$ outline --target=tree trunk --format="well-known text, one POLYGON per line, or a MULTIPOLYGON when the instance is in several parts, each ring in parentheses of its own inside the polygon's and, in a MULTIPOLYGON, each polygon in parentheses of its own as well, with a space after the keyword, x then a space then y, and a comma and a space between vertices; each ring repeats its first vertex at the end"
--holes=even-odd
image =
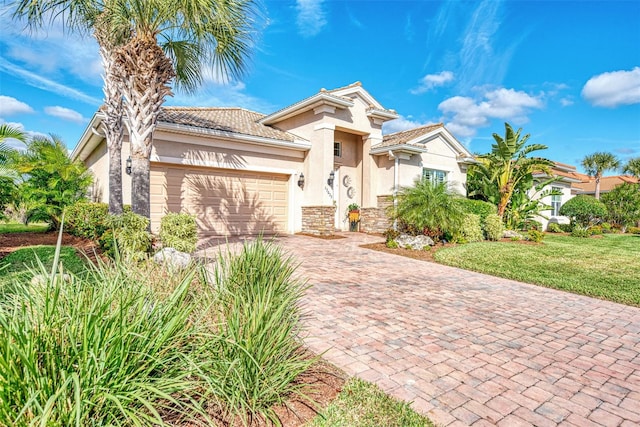
POLYGON ((150 162, 148 157, 138 155, 132 155, 132 190, 132 211, 137 214, 150 218, 150 162))
POLYGON ((115 57, 115 66, 124 99, 124 108, 127 119, 126 123, 129 133, 129 139, 131 146, 132 170, 132 209, 134 213, 150 218, 150 163, 149 159, 151 152, 154 132, 165 97, 172 94, 168 84, 174 76, 173 66, 155 40, 134 39, 117 49, 115 57))
POLYGON ((104 116, 102 127, 106 141, 109 159, 109 214, 121 214, 123 210, 122 175, 122 145, 124 132, 123 117, 123 105, 122 98, 115 73, 114 49, 97 27, 94 34, 99 46, 99 51, 104 69, 103 82, 104 104, 102 108, 104 116))
POLYGON ((600 197, 600 177, 596 176, 595 181, 595 197, 598 201, 600 197))

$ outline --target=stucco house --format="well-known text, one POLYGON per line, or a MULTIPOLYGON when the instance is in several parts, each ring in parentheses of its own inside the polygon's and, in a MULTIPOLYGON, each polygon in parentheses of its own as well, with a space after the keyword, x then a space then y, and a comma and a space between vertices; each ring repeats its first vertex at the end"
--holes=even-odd
MULTIPOLYGON (((398 118, 397 112, 384 107, 357 82, 348 86, 332 90, 322 90, 287 107, 267 115, 240 108, 222 108, 164 107, 156 130, 151 157, 151 212, 152 230, 157 230, 162 216, 169 212, 187 212, 196 216, 201 236, 217 236, 306 232, 317 234, 331 234, 335 230, 348 230, 347 207, 354 202, 361 207, 361 231, 380 232, 389 226, 383 213, 389 197, 399 186, 412 184, 416 178, 447 181, 460 193, 465 194, 466 167, 475 160, 472 155, 441 123, 387 135, 382 134, 382 123, 398 118)), ((94 199, 108 201, 108 160, 106 142, 98 131, 102 118, 96 112, 72 154, 73 158, 81 159, 95 175, 94 199)), ((124 203, 130 203, 130 176, 123 174, 124 203)), ((130 149, 125 139, 123 146, 123 170, 130 149)))
MULTIPOLYGON (((556 177, 556 181, 541 190, 555 189, 562 193, 561 195, 549 196, 542 198, 541 201, 552 208, 551 210, 542 212, 544 216, 538 216, 534 219, 542 223, 543 229, 547 229, 549 223, 567 224, 570 222, 569 218, 559 214, 560 209, 568 200, 580 194, 595 196, 595 178, 585 174, 578 172, 575 166, 558 162, 554 162, 550 175, 541 173, 534 174, 534 178, 540 182, 551 177, 556 177)), ((626 175, 615 175, 613 176, 603 176, 600 181, 600 193, 603 194, 612 190, 617 186, 626 183, 638 183, 639 179, 626 175)))

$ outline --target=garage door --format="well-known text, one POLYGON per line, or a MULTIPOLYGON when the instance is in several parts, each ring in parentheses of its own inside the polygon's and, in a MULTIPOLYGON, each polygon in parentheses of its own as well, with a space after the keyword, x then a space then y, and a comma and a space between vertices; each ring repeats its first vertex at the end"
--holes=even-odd
POLYGON ((286 232, 288 221, 288 175, 283 175, 192 167, 185 168, 159 164, 151 164, 151 210, 152 228, 158 230, 161 216, 169 212, 187 212, 195 215, 201 236, 217 236, 259 234, 272 234, 286 232))

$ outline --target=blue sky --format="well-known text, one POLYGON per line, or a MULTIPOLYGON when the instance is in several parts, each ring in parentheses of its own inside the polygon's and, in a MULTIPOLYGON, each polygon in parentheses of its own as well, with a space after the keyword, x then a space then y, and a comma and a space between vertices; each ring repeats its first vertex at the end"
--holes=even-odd
MULTIPOLYGON (((391 1, 263 0, 263 15, 256 27, 256 44, 246 75, 240 80, 225 84, 211 76, 194 96, 177 93, 166 105, 238 106, 268 114, 325 88, 335 88, 359 81, 383 106, 397 110, 401 118, 384 126, 387 133, 429 123, 444 122, 448 129, 475 154, 489 151, 493 132, 503 134, 505 120, 531 134, 530 142, 549 145, 544 157, 578 166, 583 156, 598 151, 611 151, 623 160, 640 155, 640 1, 391 1)), ((33 133, 58 133, 72 150, 101 101, 100 63, 92 37, 69 34, 59 24, 37 33, 23 32, 23 25, 13 23, 5 12, 0 18, 0 122, 14 123, 33 133)))

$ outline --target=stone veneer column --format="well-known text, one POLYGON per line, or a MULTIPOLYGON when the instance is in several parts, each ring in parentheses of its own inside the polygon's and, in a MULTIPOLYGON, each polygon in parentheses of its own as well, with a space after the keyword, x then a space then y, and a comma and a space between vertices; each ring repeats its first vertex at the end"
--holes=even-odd
POLYGON ((387 214, 387 208, 393 204, 392 196, 388 195, 381 196, 377 196, 377 207, 361 208, 360 231, 368 233, 382 233, 391 227, 392 223, 387 214))
POLYGON ((335 230, 334 220, 335 208, 332 206, 302 206, 302 232, 305 233, 324 236, 327 235, 333 235, 335 230))

